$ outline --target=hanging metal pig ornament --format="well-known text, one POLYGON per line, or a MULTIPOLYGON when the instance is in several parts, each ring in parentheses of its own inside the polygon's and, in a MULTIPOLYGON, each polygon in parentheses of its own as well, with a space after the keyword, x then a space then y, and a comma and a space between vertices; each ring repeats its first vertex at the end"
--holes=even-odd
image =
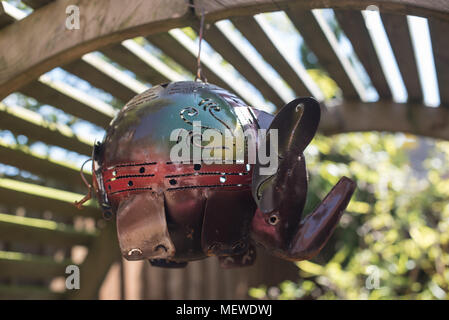
POLYGON ((320 120, 320 105, 313 98, 298 98, 287 104, 274 116, 249 106, 230 92, 211 84, 185 81, 155 86, 129 101, 110 124, 103 142, 95 146, 93 157, 93 183, 99 203, 105 214, 115 216, 120 247, 124 257, 129 260, 148 259, 152 265, 164 267, 183 267, 190 261, 217 255, 224 268, 252 265, 255 259, 255 243, 261 245, 278 257, 294 261, 312 258, 325 245, 335 228, 355 189, 355 183, 344 176, 314 211, 301 220, 307 193, 307 173, 303 152, 314 136, 320 120), (278 165, 273 172, 266 174, 266 164, 256 157, 253 165, 246 154, 250 149, 248 133, 254 133, 252 141, 259 147, 263 144, 269 145, 276 137, 275 159, 278 165), (190 151, 196 146, 202 153, 208 153, 215 162, 210 164, 202 158, 198 161, 192 154, 187 161, 173 161, 174 148, 180 147, 180 137, 185 139, 190 151), (195 135, 195 127, 202 134, 207 130, 215 134, 231 134, 232 138, 241 138, 244 131, 244 145, 234 142, 221 147, 217 137, 208 146, 195 135), (237 160, 228 158, 244 151, 244 159, 237 160), (267 129, 268 134, 263 139, 258 136, 260 129, 267 129))

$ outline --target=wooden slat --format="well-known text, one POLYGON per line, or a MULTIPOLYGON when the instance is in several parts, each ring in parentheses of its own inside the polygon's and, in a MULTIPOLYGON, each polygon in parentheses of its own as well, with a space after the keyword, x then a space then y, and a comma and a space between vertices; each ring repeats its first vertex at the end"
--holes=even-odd
POLYGON ((354 50, 358 58, 364 67, 381 99, 391 99, 392 95, 385 76, 379 59, 374 46, 369 32, 366 26, 363 15, 360 11, 334 10, 335 14, 339 24, 342 28, 344 32, 351 42, 354 50))
POLYGON ((186 270, 186 286, 185 284, 186 295, 184 299, 192 300, 196 300, 200 299, 204 295, 202 291, 204 283, 208 283, 206 280, 206 275, 204 267, 205 265, 205 261, 192 261, 187 265, 186 270))
MULTIPOLYGON (((216 59, 206 54, 202 54, 201 57, 202 69, 205 70, 213 71, 213 73, 206 73, 206 77, 212 82, 234 93, 249 105, 256 106, 262 103, 251 91, 246 89, 239 77, 233 75, 217 63, 216 59), (218 78, 222 78, 219 82, 218 78)), ((174 30, 170 30, 169 34, 179 42, 192 56, 197 57, 198 47, 182 30, 178 29, 174 30)), ((195 73, 196 75, 196 68, 195 73)))
POLYGON ((78 231, 69 225, 48 220, 32 218, 0 213, 0 241, 10 241, 18 243, 23 243, 44 244, 59 247, 70 247, 74 245, 89 245, 95 239, 97 234, 94 232, 78 231))
POLYGON ((92 54, 87 54, 78 60, 61 67, 71 73, 88 82, 93 86, 101 89, 109 93, 113 96, 126 103, 128 101, 136 95, 144 91, 149 88, 139 82, 100 58, 92 54))
POLYGON ((440 20, 434 19, 429 19, 429 26, 431 35, 433 51, 434 58, 437 75, 440 94, 440 99, 442 104, 449 104, 449 43, 448 39, 449 35, 449 22, 445 22, 440 20))
POLYGON ((120 260, 121 256, 117 239, 116 225, 112 221, 107 223, 95 242, 91 246, 87 255, 83 263, 80 267, 80 274, 82 275, 80 279, 80 290, 74 290, 69 293, 71 299, 97 299, 100 287, 111 265, 120 260))
POLYGON ((422 88, 419 75, 410 32, 408 27, 407 16, 403 15, 399 15, 382 13, 381 16, 385 29, 390 41, 389 41, 396 58, 397 63, 408 94, 408 102, 423 102, 423 97, 422 88))
POLYGON ((68 265, 73 264, 70 260, 66 260, 59 262, 50 257, 40 256, 29 254, 16 252, 0 251, 0 271, 1 269, 0 277, 19 277, 22 279, 44 279, 62 276, 66 276, 65 270, 68 265))
POLYGON ((288 84, 298 96, 305 95, 313 95, 305 85, 303 81, 293 69, 288 62, 282 55, 258 23, 253 17, 248 17, 244 18, 237 18, 231 19, 232 22, 237 28, 256 49, 261 54, 265 61, 271 65, 288 84))
MULTIPOLYGON (((246 80, 254 85, 262 94, 269 101, 278 106, 282 106, 284 102, 278 93, 251 64, 240 51, 237 47, 235 47, 232 43, 222 32, 218 27, 213 24, 211 24, 209 28, 205 32, 205 39, 223 58, 237 69, 242 76, 246 78, 246 80)), ((198 25, 193 28, 198 32, 198 25)))
POLYGON ((358 99, 359 95, 353 83, 347 73, 340 60, 340 58, 335 51, 335 48, 329 41, 318 22, 311 11, 302 10, 292 6, 286 12, 289 18, 303 37, 306 44, 317 57, 319 62, 329 74, 337 83, 346 99, 358 99))
POLYGON ((38 9, 56 0, 22 0, 23 3, 30 7, 34 9, 38 9))
POLYGON ((101 51, 111 59, 132 71, 139 77, 146 81, 148 81, 154 85, 162 83, 186 80, 186 78, 173 70, 143 47, 134 40, 127 40, 118 45, 107 48, 101 51))
POLYGON ((77 117, 91 122, 101 127, 106 127, 114 116, 116 111, 113 107, 77 89, 63 83, 49 80, 48 77, 41 76, 39 80, 32 82, 19 90, 26 95, 34 98, 41 103, 51 105, 77 117))
POLYGON ((1 3, 0 1, 0 29, 7 26, 15 21, 15 19, 9 15, 5 9, 2 1, 1 3))
MULTIPOLYGON (((148 41, 157 47, 167 55, 187 70, 196 76, 197 68, 197 64, 196 57, 190 52, 181 44, 168 33, 159 33, 161 34, 156 34, 146 37, 148 41)), ((208 80, 208 81, 228 90, 233 91, 233 89, 220 77, 210 68, 204 64, 202 66, 204 74, 208 80)))
MULTIPOLYGON (((27 146, 7 143, 7 142, 0 138, 0 163, 7 164, 32 173, 45 178, 50 178, 65 184, 73 188, 74 187, 85 188, 84 182, 81 179, 79 170, 76 166, 70 165, 65 162, 56 161, 31 151, 27 146)), ((91 179, 91 172, 86 172, 86 168, 84 174, 89 182, 91 179)))
POLYGON ((56 215, 60 216, 71 217, 75 216, 94 217, 98 218, 101 217, 101 212, 95 205, 95 200, 88 201, 82 210, 78 210, 73 203, 82 199, 84 195, 42 186, 34 184, 4 178, 0 178, 0 203, 16 207, 21 206, 42 211, 49 210, 56 215))
POLYGON ((208 299, 212 299, 216 300, 220 298, 220 294, 221 288, 219 284, 221 277, 217 277, 217 271, 220 268, 218 260, 216 257, 212 257, 207 259, 202 263, 206 266, 205 267, 203 279, 203 284, 209 284, 205 290, 205 295, 208 299))
POLYGON ((144 260, 136 261, 128 261, 122 258, 123 279, 124 299, 127 300, 139 300, 143 299, 144 283, 143 279, 144 266, 149 262, 144 260))
POLYGON ((178 269, 175 268, 167 270, 168 278, 167 284, 168 294, 170 298, 176 300, 180 300, 187 299, 186 294, 186 285, 184 285, 186 278, 184 275, 186 275, 186 269, 178 269))
POLYGON ((144 61, 139 58, 131 52, 121 44, 114 44, 114 45, 107 47, 101 49, 100 51, 106 56, 123 67, 133 72, 137 76, 142 79, 154 85, 161 83, 169 82, 170 80, 163 74, 144 61))
POLYGON ((0 299, 9 300, 37 299, 62 299, 66 296, 63 293, 55 292, 43 287, 33 286, 28 286, 6 285, 0 285, 0 299))
POLYGON ((141 45, 135 41, 130 39, 131 40, 126 40, 121 43, 122 47, 123 46, 135 56, 144 62, 149 66, 155 70, 160 74, 166 79, 170 81, 179 81, 186 80, 185 76, 181 75, 169 67, 161 60, 155 56, 147 50, 141 45))
MULTIPOLYGON (((97 296, 99 300, 119 300, 123 299, 122 291, 124 291, 122 278, 121 275, 121 271, 122 267, 121 266, 120 262, 115 262, 110 266, 106 276, 102 283, 97 296)), ((144 274, 140 280, 143 283, 147 283, 144 274)), ((150 263, 145 263, 144 266, 146 266, 150 263)), ((142 298, 146 300, 148 298, 144 297, 142 298)))
POLYGON ((144 297, 146 299, 152 300, 163 299, 167 299, 168 297, 167 291, 168 287, 167 282, 167 269, 164 268, 152 267, 149 263, 144 265, 144 273, 143 277, 145 282, 144 283, 145 288, 144 297))
POLYGON ((86 155, 91 156, 93 145, 93 141, 86 140, 76 135, 69 127, 62 124, 51 123, 44 120, 42 116, 34 112, 21 107, 8 107, 1 103, 0 104, 0 128, 10 130, 15 133, 26 135, 30 138, 41 141, 47 144, 54 145, 86 155))

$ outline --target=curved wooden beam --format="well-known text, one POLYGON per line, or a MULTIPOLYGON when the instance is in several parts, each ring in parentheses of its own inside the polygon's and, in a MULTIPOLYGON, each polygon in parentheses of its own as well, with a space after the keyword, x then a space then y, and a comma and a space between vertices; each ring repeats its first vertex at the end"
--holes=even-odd
MULTIPOLYGON (((193 0, 198 4, 203 3, 207 21, 215 21, 231 17, 252 15, 263 12, 285 10, 291 8, 300 8, 304 10, 309 10, 319 8, 330 8, 343 9, 364 10, 371 5, 377 6, 381 12, 394 13, 408 15, 413 15, 438 18, 444 20, 449 21, 449 3, 444 0, 341 0, 217 0, 209 1, 193 0)), ((197 15, 200 15, 202 9, 199 5, 196 9, 197 15)))
POLYGON ((187 2, 183 0, 134 0, 125 2, 118 0, 91 1, 87 0, 60 0, 51 3, 36 11, 24 19, 8 26, 0 31, 0 47, 9 50, 1 50, 0 61, 0 99, 17 90, 23 85, 52 69, 65 64, 87 53, 110 44, 119 42, 140 35, 145 35, 165 31, 190 24, 188 19, 192 16, 187 2), (80 29, 67 30, 66 25, 66 8, 74 3, 79 7, 80 15, 80 29))
MULTIPOLYGON (((0 99, 17 90, 25 84, 52 69, 70 62, 89 52, 94 51, 105 46, 138 36, 167 31, 173 28, 193 25, 193 15, 186 0, 129 0, 125 5, 119 0, 92 1, 86 0, 59 0, 50 3, 22 20, 0 30, 0 48, 9 48, 0 52, 0 99), (75 3, 80 8, 80 30, 70 30, 66 28, 66 7, 75 3)), ((377 5, 382 12, 392 12, 438 18, 449 21, 449 2, 442 0, 292 0, 220 0, 201 2, 207 14, 206 19, 210 22, 232 17, 250 15, 263 12, 295 8, 308 9, 334 7, 332 8, 363 9, 370 5, 377 5)))
POLYGON ((445 108, 441 106, 437 108, 424 106, 420 104, 400 104, 392 102, 361 103, 355 102, 345 102, 334 107, 323 108, 322 114, 322 118, 319 129, 322 134, 329 135, 351 132, 381 131, 410 133, 423 136, 439 139, 449 140, 449 108, 445 108))

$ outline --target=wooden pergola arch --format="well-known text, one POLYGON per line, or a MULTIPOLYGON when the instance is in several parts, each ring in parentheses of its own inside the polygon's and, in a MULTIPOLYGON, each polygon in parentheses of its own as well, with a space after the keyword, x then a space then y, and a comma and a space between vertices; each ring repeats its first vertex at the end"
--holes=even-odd
MULTIPOLYGON (((303 37, 305 42, 342 91, 343 100, 335 106, 327 107, 323 103, 323 115, 319 130, 326 135, 358 131, 378 131, 405 132, 441 139, 449 140, 449 4, 446 0, 212 0, 208 1, 164 0, 133 0, 124 2, 119 0, 22 0, 35 10, 22 20, 0 5, 0 100, 15 92, 20 92, 44 104, 48 104, 94 124, 105 127, 117 111, 113 107, 66 84, 53 81, 43 75, 54 68, 60 67, 125 102, 147 87, 112 65, 90 53, 98 51, 151 84, 179 80, 178 75, 162 65, 140 46, 125 40, 142 36, 194 75, 196 66, 195 55, 167 32, 171 29, 189 26, 198 31, 200 7, 204 8, 206 22, 210 25, 205 36, 206 41, 268 100, 280 107, 286 102, 265 77, 261 75, 214 23, 223 19, 230 19, 234 25, 268 63, 272 65, 297 95, 314 95, 316 89, 306 75, 297 72, 282 55, 253 17, 257 13, 283 10, 303 37), (425 106, 406 15, 428 17, 439 88, 441 105, 436 108, 425 106), (407 103, 395 103, 361 13, 371 4, 378 7, 408 94, 407 103), (361 89, 347 65, 311 11, 319 8, 334 8, 337 18, 379 95, 379 101, 371 103, 363 102, 361 89), (80 30, 69 30, 65 27, 66 7, 74 4, 80 8, 80 30)), ((41 157, 21 147, 5 143, 0 139, 0 163, 8 164, 55 181, 62 180, 70 186, 63 191, 0 177, 0 204, 12 207, 20 205, 38 210, 47 208, 63 216, 73 217, 80 214, 70 207, 70 202, 81 197, 78 193, 82 185, 76 168, 41 157)), ((104 252, 104 248, 109 246, 115 230, 110 225, 101 232, 79 232, 68 226, 57 228, 32 227, 40 221, 12 219, 0 213, 0 241, 23 241, 17 232, 30 232, 36 241, 43 239, 49 243, 58 241, 68 247, 78 244, 89 246, 89 253, 83 264, 85 270, 95 269, 83 281, 84 290, 72 296, 80 298, 94 297, 111 263, 117 259, 117 251, 104 252)), ((88 156, 93 142, 77 137, 69 127, 48 123, 38 114, 19 107, 12 108, 0 103, 0 129, 5 129, 88 156)), ((63 263, 33 257, 16 261, 13 255, 0 251, 0 267, 8 267, 12 276, 21 276, 25 273, 53 275, 61 272, 63 263)), ((204 68, 209 81, 232 91, 237 89, 205 62, 204 68)), ((19 297, 30 292, 0 284, 0 297, 13 292, 19 297)), ((35 296, 51 298, 59 295, 47 290, 40 290, 35 296)), ((87 216, 96 217, 99 211, 92 206, 82 213, 87 216)))

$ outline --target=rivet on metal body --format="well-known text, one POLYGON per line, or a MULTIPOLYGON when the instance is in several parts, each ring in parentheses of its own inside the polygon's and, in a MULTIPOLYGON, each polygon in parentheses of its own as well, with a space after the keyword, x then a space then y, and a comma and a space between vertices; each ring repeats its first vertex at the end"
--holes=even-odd
POLYGON ((138 255, 142 255, 143 254, 142 250, 138 248, 135 248, 128 251, 128 256, 138 255))

